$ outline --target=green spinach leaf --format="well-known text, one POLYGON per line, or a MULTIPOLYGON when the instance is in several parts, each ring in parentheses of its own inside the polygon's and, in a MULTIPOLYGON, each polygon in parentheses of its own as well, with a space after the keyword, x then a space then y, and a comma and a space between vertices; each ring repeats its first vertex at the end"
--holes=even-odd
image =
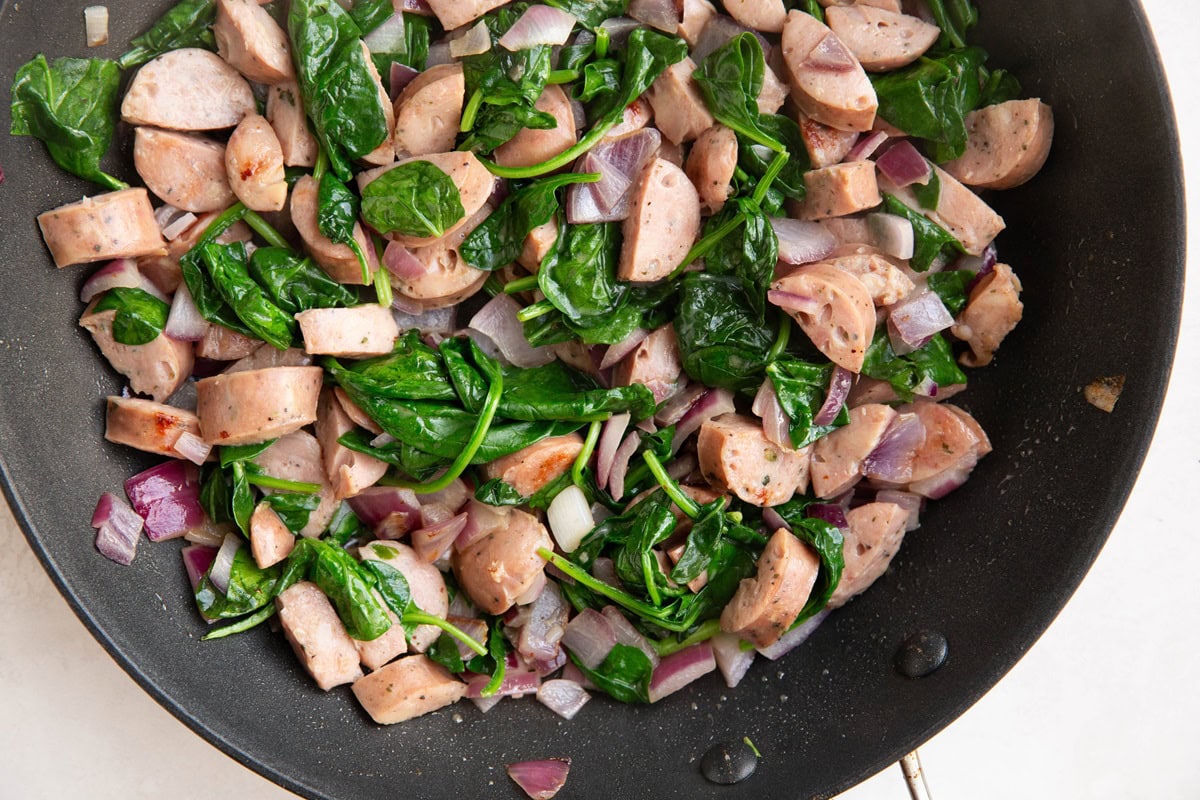
POLYGON ((317 494, 279 493, 266 494, 265 499, 288 529, 294 532, 299 532, 308 524, 311 513, 320 505, 321 497, 317 494))
POLYGON ((885 211, 903 217, 912 224, 915 238, 914 253, 909 265, 914 271, 921 272, 928 270, 938 256, 951 258, 966 251, 961 243, 948 231, 927 217, 890 194, 884 194, 885 211))
POLYGON ((626 703, 649 703, 649 687, 653 671, 653 667, 647 655, 638 648, 618 643, 612 649, 601 663, 594 669, 590 669, 581 663, 572 652, 571 658, 583 674, 599 688, 618 701, 626 703))
POLYGON ((352 638, 364 641, 370 641, 384 634, 392 625, 384 607, 371 591, 373 587, 361 574, 359 563, 342 548, 317 540, 308 539, 309 547, 314 548, 315 554, 308 571, 308 578, 317 585, 333 604, 347 632, 352 638))
POLYGON ((781 406, 791 421, 789 433, 794 448, 799 449, 849 423, 848 409, 843 405, 833 422, 827 425, 815 425, 813 420, 822 407, 828 393, 834 368, 833 364, 819 365, 796 360, 785 359, 772 362, 767 368, 767 375, 771 379, 781 406))
POLYGON ((927 282, 930 289, 937 294, 951 315, 957 317, 966 305, 968 300, 969 288, 977 276, 975 272, 968 270, 947 270, 928 275, 927 282))
POLYGON ((628 286, 618 281, 616 273, 620 244, 620 229, 616 223, 603 223, 568 225, 564 219, 560 221, 558 237, 554 247, 543 261, 537 275, 539 287, 546 297, 567 319, 587 326, 591 320, 611 314, 623 302, 628 286))
POLYGON ((264 570, 258 567, 253 558, 250 548, 243 543, 234 555, 226 592, 220 592, 206 573, 197 586, 195 599, 201 614, 208 620, 229 619, 250 613, 268 604, 277 593, 277 582, 281 571, 278 565, 264 570))
POLYGON ((157 338, 166 326, 170 306, 142 289, 119 287, 108 290, 92 309, 97 312, 113 309, 116 311, 112 325, 113 338, 120 344, 134 346, 147 344, 157 338))
POLYGON ((318 187, 318 227, 322 235, 334 242, 349 246, 354 253, 359 263, 364 284, 370 283, 371 275, 366 256, 354 235, 354 231, 360 212, 360 201, 331 171, 321 175, 318 187))
POLYGON ((400 336, 389 355, 353 361, 345 365, 332 358, 325 359, 324 365, 343 388, 389 398, 419 400, 453 400, 456 395, 443 361, 438 351, 424 344, 421 340, 419 331, 410 330, 400 336))
POLYGON ((217 291, 241 321, 254 335, 281 350, 290 348, 297 334, 297 324, 293 316, 285 312, 269 300, 261 287, 251 278, 248 270, 246 250, 242 242, 226 245, 208 243, 200 247, 200 256, 217 291))
POLYGON ((706 272, 716 275, 729 275, 741 279, 747 298, 760 321, 765 321, 767 303, 766 295, 778 262, 778 239, 769 219, 750 198, 737 198, 725 204, 722 210, 707 221, 704 228, 705 236, 710 234, 736 215, 741 215, 744 221, 734 232, 722 237, 705 257, 706 272))
POLYGON ((607 19, 625 15, 629 5, 629 0, 547 0, 547 4, 565 11, 575 17, 582 26, 591 29, 597 28, 607 19))
POLYGON ((978 22, 978 12, 969 0, 928 0, 928 7, 942 33, 940 43, 956 48, 966 47, 966 34, 978 22))
POLYGON ((439 237, 466 215, 459 191, 451 177, 429 161, 418 160, 405 163, 386 172, 366 185, 362 192, 362 217, 376 230, 383 234, 398 233, 405 236, 422 237, 439 237))
POLYGON ((301 257, 286 248, 272 247, 260 247, 249 258, 248 271, 253 280, 262 287, 270 301, 289 314, 295 314, 310 309, 354 306, 358 298, 344 286, 335 281, 309 258, 301 257))
POLYGON ((679 307, 675 325, 684 367, 689 376, 709 386, 726 388, 735 391, 751 390, 761 383, 767 355, 775 337, 775 331, 760 320, 741 280, 732 276, 711 275, 703 272, 689 272, 681 280, 679 307))
POLYGON ((116 61, 121 70, 137 66, 169 51, 184 48, 201 48, 209 50, 216 50, 215 38, 210 27, 215 20, 216 4, 213 0, 184 0, 174 6, 144 33, 130 42, 131 48, 116 61))
POLYGON ((753 33, 746 32, 738 35, 706 57, 694 73, 694 77, 713 116, 740 136, 777 152, 784 152, 784 144, 760 127, 760 114, 757 101, 762 88, 765 70, 765 61, 761 44, 753 33))
POLYGON ((942 335, 934 335, 928 343, 914 352, 901 356, 896 355, 891 346, 885 325, 878 328, 866 354, 861 374, 874 379, 887 381, 902 400, 911 401, 917 388, 930 381, 940 387, 967 383, 966 377, 955 361, 949 343, 942 335))

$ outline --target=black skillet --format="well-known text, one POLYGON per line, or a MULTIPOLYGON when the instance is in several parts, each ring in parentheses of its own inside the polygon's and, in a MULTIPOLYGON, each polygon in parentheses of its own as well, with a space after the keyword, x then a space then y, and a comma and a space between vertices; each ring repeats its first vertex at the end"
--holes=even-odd
MULTIPOLYGON (((502 766, 516 760, 568 755, 574 763, 564 797, 829 797, 884 767, 952 721, 1005 674, 1053 620, 1092 563, 1123 506, 1154 430, 1175 349, 1183 276, 1184 222, 1178 144, 1164 78, 1143 15, 1134 0, 981 0, 983 20, 973 37, 1021 79, 1027 93, 1052 103, 1058 127, 1050 163, 1032 184, 991 198, 1009 224, 998 245, 1024 282, 1025 318, 990 369, 977 371, 962 403, 980 419, 996 446, 965 487, 930 508, 889 571, 870 591, 830 618, 805 646, 778 664, 758 662, 738 690, 728 691, 715 673, 653 707, 629 707, 597 698, 570 724, 533 702, 504 702, 485 716, 466 704, 405 724, 381 729, 370 722, 345 689, 321 694, 302 671, 281 637, 266 631, 205 644, 175 544, 143 544, 133 567, 118 567, 95 553, 88 523, 96 498, 151 461, 102 441, 102 397, 122 388, 76 323, 85 268, 54 269, 37 233, 35 214, 96 190, 59 172, 36 141, 0 136, 0 286, 0 461, 6 494, 34 549, 74 610, 119 663, 165 707, 223 751, 288 789, 310 798, 514 797, 502 766), (708 783, 697 766, 712 745, 749 737, 764 754, 754 776, 732 787, 708 783), (949 658, 939 670, 919 681, 900 676, 892 663, 899 644, 919 629, 939 632, 949 641, 949 658), (1125 375, 1125 389, 1111 416, 1085 403, 1080 388, 1098 377, 1125 375)), ((81 0, 0 2, 0 81, 4 86, 0 126, 8 129, 9 82, 17 66, 35 54, 84 56, 81 0)), ((170 3, 109 0, 114 44, 93 53, 112 57, 170 3)), ((108 169, 131 178, 129 130, 123 130, 108 169)))

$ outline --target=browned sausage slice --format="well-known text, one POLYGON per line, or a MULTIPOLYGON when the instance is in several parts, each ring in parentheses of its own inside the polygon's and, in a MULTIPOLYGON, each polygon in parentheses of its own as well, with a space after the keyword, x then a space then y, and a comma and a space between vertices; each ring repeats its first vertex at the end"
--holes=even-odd
POLYGON ((310 167, 315 165, 319 144, 308 127, 305 113, 297 85, 294 81, 272 85, 268 92, 266 111, 266 117, 275 131, 283 156, 285 166, 301 166, 310 167))
POLYGON ((558 224, 557 218, 553 218, 547 222, 531 230, 527 236, 521 253, 518 257, 518 263, 533 273, 537 272, 541 263, 549 253, 557 241, 558 224))
MULTIPOLYGON (((419 609, 436 617, 445 618, 449 609, 449 598, 442 573, 432 564, 421 559, 412 548, 399 542, 383 540, 372 542, 359 548, 359 555, 362 560, 374 560, 387 564, 403 574, 409 585, 412 600, 419 609)), ((409 641, 414 652, 425 652, 441 634, 441 629, 434 625, 418 625, 409 641)))
MULTIPOLYGON (((300 178, 293 187, 290 208, 291 218, 307 249, 317 263, 336 281, 346 284, 363 285, 362 270, 354 252, 349 246, 334 242, 321 234, 318 222, 319 201, 318 196, 318 184, 309 174, 300 178)), ((374 268, 374 251, 361 225, 356 222, 354 229, 355 239, 368 257, 369 265, 374 268)))
POLYGON ((283 436, 315 421, 318 399, 323 380, 323 369, 319 367, 277 367, 214 376, 197 381, 197 409, 204 441, 216 445, 231 445, 255 443, 283 436))
POLYGON ((845 131, 834 128, 812 119, 801 113, 797 116, 801 133, 812 167, 817 169, 840 163, 851 150, 859 138, 859 133, 855 131, 845 131))
POLYGON ((206 329, 202 338, 195 343, 195 353, 196 357, 219 361, 235 361, 249 356, 265 345, 259 340, 217 324, 212 324, 206 329))
POLYGON ((778 33, 782 32, 787 15, 783 0, 725 0, 724 5, 726 11, 741 25, 766 33, 778 33))
POLYGON ((699 41, 704 28, 711 19, 717 15, 717 10, 709 0, 684 0, 676 6, 680 8, 680 21, 677 31, 677 35, 684 39, 690 48, 695 48, 699 41))
POLYGON ((508 167, 519 167, 536 165, 553 158, 577 143, 574 114, 569 99, 559 85, 548 85, 536 101, 535 109, 550 114, 556 119, 556 127, 548 129, 523 128, 512 139, 496 148, 494 155, 496 163, 508 167))
POLYGON ((216 16, 212 29, 221 56, 250 81, 265 84, 275 84, 295 79, 295 71, 292 62, 288 37, 267 11, 251 0, 218 0, 216 16))
POLYGON ((37 217, 40 230, 58 268, 66 266, 124 257, 159 256, 167 254, 167 246, 159 230, 147 192, 142 188, 132 188, 95 196, 42 213, 37 217))
POLYGON ((416 77, 403 90, 394 105, 395 124, 394 147, 399 156, 417 156, 454 150, 464 102, 465 87, 463 70, 460 62, 431 67, 416 77))
POLYGON ((968 133, 967 148, 962 157, 941 165, 945 170, 964 184, 991 189, 1006 189, 1018 186, 1028 181, 1041 169, 1049 155, 1054 131, 1054 121, 1051 107, 1033 98, 991 105, 971 112, 964 117, 968 133))
POLYGON ((866 351, 874 334, 876 315, 869 290, 855 276, 826 263, 818 263, 803 266, 772 284, 772 289, 811 300, 811 310, 788 310, 816 347, 833 362, 855 373, 861 371, 866 351))
POLYGON ((566 435, 547 438, 488 464, 485 469, 488 478, 499 478, 513 487, 522 495, 527 497, 568 472, 584 446, 582 438, 577 432, 566 435))
POLYGON ((973 468, 975 459, 990 452, 991 447, 985 436, 981 441, 982 428, 965 412, 948 404, 925 401, 915 403, 901 410, 917 414, 925 429, 925 442, 914 454, 911 483, 920 483, 969 462, 973 468))
POLYGON ((784 25, 781 47, 793 99, 807 116, 832 127, 849 131, 866 131, 871 129, 875 119, 878 103, 875 91, 862 66, 839 38, 825 25, 804 11, 791 10, 784 25))
POLYGON ((715 121, 706 104, 693 76, 697 66, 689 56, 667 68, 653 83, 645 96, 653 108, 656 126, 669 141, 676 144, 692 141, 713 125, 715 121))
POLYGON ((505 4, 506 0, 429 0, 428 5, 432 10, 447 31, 451 31, 477 19, 493 9, 505 4))
POLYGON ((504 525, 490 531, 453 556, 452 565, 459 583, 475 605, 488 614, 500 614, 506 611, 544 575, 543 570, 546 562, 535 552, 540 548, 553 551, 554 545, 544 526, 534 516, 519 510, 513 510, 508 514, 504 525))
POLYGON ((466 694, 467 686, 452 675, 443 667, 423 655, 414 655, 402 658, 377 670, 355 682, 352 688, 356 698, 375 722, 382 725, 398 723, 420 716, 456 702, 466 694))
POLYGON ((916 17, 865 5, 831 7, 826 13, 826 21, 831 30, 842 40, 866 70, 877 72, 896 70, 914 62, 936 42, 940 34, 939 28, 916 17))
POLYGON ((886 502, 873 502, 852 509, 846 513, 849 529, 844 531, 845 539, 843 547, 844 565, 842 576, 828 604, 830 608, 840 607, 852 597, 864 591, 884 573, 898 550, 905 534, 908 512, 898 504, 886 502))
POLYGON ((814 493, 820 498, 835 498, 853 486, 862 478, 862 461, 877 447, 888 427, 897 415, 896 411, 887 405, 877 404, 864 404, 850 410, 850 422, 818 440, 813 447, 811 474, 814 493))
POLYGON ((669 324, 656 330, 649 335, 629 354, 616 365, 613 372, 612 382, 614 386, 629 386, 637 384, 647 387, 654 396, 657 404, 673 394, 677 386, 683 369, 678 343, 673 326, 669 324))
POLYGON ((336 686, 356 681, 362 677, 358 653, 331 603, 314 583, 303 581, 288 588, 276 598, 280 622, 287 638, 301 663, 314 679, 319 687, 326 691, 336 686))
POLYGON ((989 363, 1002 340, 1012 331, 1022 318, 1023 305, 1020 299, 1021 283, 1009 265, 997 263, 990 274, 983 277, 970 293, 967 304, 950 330, 954 336, 968 343, 972 352, 961 354, 960 361, 965 365, 974 367, 983 366, 989 363))
POLYGON ((803 608, 818 576, 820 561, 815 553, 785 528, 780 528, 771 537, 759 558, 756 577, 744 579, 732 599, 723 611, 720 620, 721 630, 738 636, 761 648, 775 642, 786 632, 803 608))
POLYGON ((262 501, 256 507, 250 519, 250 544, 252 553, 256 563, 261 569, 266 569, 287 558, 295 545, 295 535, 287 527, 268 502, 262 501))
POLYGON ((305 345, 305 351, 311 355, 328 355, 351 358, 362 358, 390 353, 400 332, 389 308, 372 304, 346 308, 315 308, 296 314, 305 345))
POLYGON ((202 212, 221 210, 232 204, 235 198, 225 171, 225 147, 219 143, 199 135, 139 127, 135 131, 134 154, 135 168, 149 190, 165 202, 185 211, 202 212))
POLYGON ((174 448, 180 436, 185 432, 196 436, 200 434, 199 419, 193 412, 144 399, 109 396, 107 402, 105 438, 109 441, 130 446, 143 451, 175 458, 180 457, 174 448))
POLYGON ((213 52, 196 48, 186 48, 167 52, 144 65, 135 76, 122 102, 121 111, 122 120, 131 124, 190 131, 217 130, 235 127, 246 114, 255 113, 256 105, 250 85, 238 72, 213 52))
POLYGON ((249 114, 240 122, 230 137, 225 150, 225 161, 227 176, 234 193, 250 209, 256 211, 281 211, 287 200, 288 188, 285 175, 282 149, 274 130, 266 119, 256 114, 249 114))
POLYGON ((191 344, 177 341, 163 334, 143 345, 127 345, 116 342, 112 332, 116 310, 93 312, 97 300, 89 304, 79 321, 80 326, 89 331, 102 353, 115 370, 126 376, 132 391, 150 396, 157 402, 162 402, 172 395, 191 375, 194 361, 191 344))
POLYGON ((906 205, 924 215, 944 228, 959 241, 967 252, 973 255, 979 255, 1005 227, 1004 220, 973 192, 940 167, 932 167, 940 180, 940 191, 936 210, 923 209, 910 187, 897 187, 883 175, 879 176, 880 189, 894 195, 906 205))
POLYGON ((697 238, 700 228, 700 198, 691 182, 679 167, 661 158, 651 159, 643 168, 634 186, 630 214, 623 223, 624 238, 618 266, 618 277, 624 281, 649 282, 666 278, 683 260, 697 238))
POLYGON ((316 436, 320 444, 326 476, 333 489, 335 501, 356 495, 377 482, 387 472, 388 464, 369 455, 348 449, 338 441, 341 436, 355 429, 355 425, 332 390, 322 392, 315 429, 316 436))
POLYGON ((686 173, 696 189, 700 198, 702 214, 714 215, 721 209, 732 190, 731 184, 737 166, 738 146, 736 134, 726 126, 717 124, 702 133, 693 146, 686 160, 686 173))
POLYGON ((875 306, 888 306, 898 302, 914 290, 914 283, 899 266, 869 246, 862 245, 835 249, 828 263, 857 277, 869 291, 875 306))
POLYGON ((706 422, 700 428, 697 443, 697 453, 702 474, 714 489, 721 492, 730 491, 746 502, 761 507, 775 506, 787 501, 795 492, 804 490, 808 482, 810 447, 797 450, 779 447, 767 439, 760 421, 729 412, 706 422))
POLYGON ((806 195, 801 205, 800 219, 815 220, 844 216, 875 207, 882 202, 874 161, 863 160, 836 164, 808 171, 804 175, 806 195))

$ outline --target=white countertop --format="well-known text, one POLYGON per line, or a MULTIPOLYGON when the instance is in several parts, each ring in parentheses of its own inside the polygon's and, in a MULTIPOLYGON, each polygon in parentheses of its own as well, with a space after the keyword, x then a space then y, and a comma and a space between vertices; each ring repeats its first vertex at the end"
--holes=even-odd
MULTIPOLYGON (((1200 691, 1195 690, 1200 659, 1200 626, 1188 612, 1200 609, 1200 536, 1186 500, 1200 485, 1200 427, 1194 420, 1200 386, 1200 279, 1189 283, 1177 362, 1161 421, 1140 479, 1113 535, 1077 594, 1046 634, 1006 678, 965 715, 920 749, 934 796, 978 800, 1021 798, 1151 798, 1167 800, 1200 798, 1200 691)), ((0 500, 0 760, 0 799, 27 800, 75 797, 102 800, 229 797, 274 800, 295 798, 218 752, 145 695, 90 636, 49 581, 0 500)), ((1195 47, 1196 0, 1143 0, 1171 79, 1190 185, 1200 187, 1200 48, 1195 47)), ((898 768, 892 767, 841 796, 841 800, 901 800, 908 797, 898 768)), ((1200 232, 1200 201, 1192 202, 1189 229, 1200 232)))

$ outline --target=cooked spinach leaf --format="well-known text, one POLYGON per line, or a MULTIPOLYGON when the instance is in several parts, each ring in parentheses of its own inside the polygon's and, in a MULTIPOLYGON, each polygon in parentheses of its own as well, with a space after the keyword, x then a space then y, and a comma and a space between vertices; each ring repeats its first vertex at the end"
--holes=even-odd
POLYGON ((207 574, 200 580, 195 592, 195 599, 200 612, 206 620, 228 619, 241 616, 257 610, 271 602, 277 592, 277 584, 281 571, 279 565, 264 569, 258 567, 248 546, 243 543, 234 555, 226 592, 220 592, 207 574))
POLYGON ((165 328, 170 309, 170 305, 139 288, 118 287, 108 290, 92 310, 98 312, 112 309, 116 311, 112 325, 113 339, 120 344, 134 346, 146 344, 158 337, 165 328))
POLYGON ((723 209, 707 221, 704 228, 704 235, 710 235, 736 216, 740 216, 743 221, 733 232, 721 237, 705 257, 706 273, 732 276, 740 279, 747 299, 760 321, 765 321, 767 289, 773 279, 778 260, 778 240, 770 220, 754 201, 748 198, 736 198, 726 203, 723 209))
POLYGON ((767 375, 771 380, 782 408, 787 413, 791 423, 789 432, 793 447, 799 449, 830 433, 837 428, 849 423, 848 409, 843 405, 832 424, 815 426, 813 420, 822 407, 828 393, 834 368, 833 364, 821 365, 790 359, 773 361, 767 368, 767 375))
POLYGON ((591 29, 597 28, 607 19, 625 15, 629 4, 629 0, 547 0, 547 4, 565 11, 575 17, 582 26, 591 29))
POLYGON ((217 291, 245 326, 257 337, 281 350, 290 348, 297 334, 297 324, 293 316, 281 309, 269 300, 263 290, 250 276, 247 265, 246 249, 243 243, 237 242, 227 245, 209 243, 200 247, 200 256, 217 291))
POLYGON ((940 387, 966 383, 967 378, 955 361, 948 341, 941 335, 934 335, 927 344, 915 351, 902 356, 897 356, 891 346, 885 325, 881 325, 876 331, 872 342, 867 351, 861 374, 874 379, 887 381, 902 400, 911 401, 917 388, 930 382, 940 387))
POLYGON ((928 0, 928 7, 941 31, 941 44, 961 48, 966 47, 966 34, 978 22, 978 11, 969 0, 928 0))
POLYGON ((294 532, 299 532, 308 524, 311 513, 320 505, 321 497, 317 494, 275 493, 265 495, 264 499, 272 508, 287 528, 294 532))
POLYGON ((143 34, 130 42, 131 48, 115 62, 122 70, 137 66, 169 51, 184 48, 201 48, 209 50, 216 50, 215 38, 210 27, 215 20, 216 4, 213 0, 184 0, 174 6, 158 20, 143 34))
POLYGON ((362 217, 376 230, 383 234, 397 233, 405 236, 420 237, 439 237, 465 216, 460 194, 454 180, 430 161, 418 160, 405 163, 386 172, 366 185, 362 191, 362 217))
POLYGON ((909 265, 914 271, 921 272, 928 270, 938 256, 951 258, 965 251, 961 243, 948 231, 927 217, 890 194, 884 193, 885 211, 903 217, 912 224, 915 240, 914 253, 909 265))
POLYGON ((389 355, 353 361, 345 365, 332 358, 325 359, 324 364, 338 383, 345 388, 396 399, 429 400, 453 400, 457 395, 451 384, 441 356, 438 351, 424 344, 418 331, 410 330, 400 336, 389 355))
POLYGON ((357 222, 360 212, 360 200, 332 172, 326 172, 321 176, 318 186, 318 209, 317 222, 321 234, 335 243, 347 245, 354 253, 359 263, 364 284, 370 283, 370 270, 366 256, 354 235, 357 222))
POLYGON ((618 643, 612 649, 601 663, 594 669, 590 669, 580 662, 572 652, 571 658, 583 674, 599 688, 618 701, 626 703, 649 703, 649 687, 653 671, 653 666, 647 655, 638 648, 618 643))
POLYGON ((793 535, 811 547, 817 553, 820 563, 817 580, 805 605, 790 627, 797 626, 823 609, 840 581, 844 568, 844 537, 839 528, 823 520, 807 516, 805 509, 808 503, 802 499, 794 499, 774 509, 790 525, 793 535))
POLYGON ((752 390, 761 382, 768 352, 775 337, 774 330, 760 320, 741 280, 732 276, 711 275, 703 272, 689 272, 681 280, 679 306, 675 326, 684 368, 688 375, 708 386, 723 387, 735 391, 752 390))
POLYGON ((617 281, 616 271, 620 245, 620 227, 615 223, 603 223, 568 225, 564 219, 560 221, 557 241, 537 272, 538 285, 548 301, 568 319, 587 326, 589 320, 612 313, 623 302, 628 286, 617 281))
POLYGON ((766 67, 762 46, 754 34, 746 32, 738 35, 706 57, 694 73, 694 77, 713 116, 742 137, 777 152, 785 152, 783 143, 760 127, 760 114, 758 106, 758 97, 761 91, 766 67))
POLYGON ((345 287, 334 280, 309 258, 298 256, 289 249, 274 247, 256 248, 249 260, 248 267, 249 274, 263 289, 271 301, 281 309, 293 315, 308 309, 352 306, 358 302, 356 296, 345 287))
POLYGON ((968 300, 969 288, 977 276, 975 272, 968 270, 948 270, 928 275, 927 282, 929 289, 937 294, 952 316, 957 317, 966 305, 968 300))

